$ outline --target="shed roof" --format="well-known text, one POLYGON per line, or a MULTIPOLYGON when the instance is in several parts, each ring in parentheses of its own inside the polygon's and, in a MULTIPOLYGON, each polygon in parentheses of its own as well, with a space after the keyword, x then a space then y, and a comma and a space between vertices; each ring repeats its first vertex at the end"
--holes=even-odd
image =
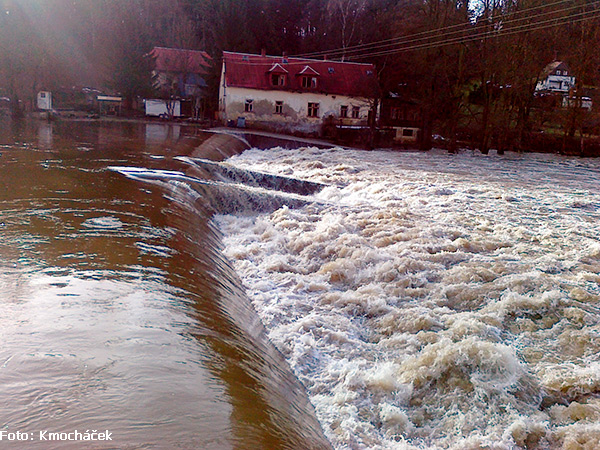
POLYGON ((230 52, 223 52, 223 61, 225 65, 225 74, 227 86, 264 90, 297 91, 305 91, 323 93, 334 95, 344 95, 352 97, 372 97, 376 92, 377 81, 375 68, 374 64, 368 64, 299 58, 280 56, 267 56, 230 52), (277 63, 287 71, 286 83, 282 86, 274 86, 269 76, 270 70, 277 63), (318 79, 316 88, 307 88, 302 86, 302 76, 310 76, 318 79))
POLYGON ((178 72, 202 74, 206 74, 211 64, 212 58, 204 51, 159 47, 154 47, 150 53, 151 57, 155 58, 155 69, 159 71, 170 72, 178 72))

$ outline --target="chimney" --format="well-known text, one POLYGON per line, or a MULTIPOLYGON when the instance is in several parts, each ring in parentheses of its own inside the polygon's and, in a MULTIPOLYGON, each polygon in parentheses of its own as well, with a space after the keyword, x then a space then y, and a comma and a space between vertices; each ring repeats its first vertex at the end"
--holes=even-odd
POLYGON ((261 55, 262 57, 266 57, 266 50, 267 49, 263 48, 261 50, 261 55))

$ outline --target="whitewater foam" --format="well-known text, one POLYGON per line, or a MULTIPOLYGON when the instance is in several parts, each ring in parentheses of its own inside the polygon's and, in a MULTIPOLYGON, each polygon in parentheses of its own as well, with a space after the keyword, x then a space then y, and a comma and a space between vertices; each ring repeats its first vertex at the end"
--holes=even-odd
POLYGON ((593 448, 599 442, 600 344, 599 288, 600 256, 600 163, 541 155, 482 156, 471 154, 369 152, 308 148, 290 151, 278 148, 264 151, 250 150, 227 161, 232 167, 286 176, 329 185, 313 197, 316 202, 297 209, 281 208, 271 213, 243 217, 219 216, 215 218, 223 233, 227 252, 271 338, 307 389, 326 433, 336 448, 373 449, 450 448, 454 449, 593 448))

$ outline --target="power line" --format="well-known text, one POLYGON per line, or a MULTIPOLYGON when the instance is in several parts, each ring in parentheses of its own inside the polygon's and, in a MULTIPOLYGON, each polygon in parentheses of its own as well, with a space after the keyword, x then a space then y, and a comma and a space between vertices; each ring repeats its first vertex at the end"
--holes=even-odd
POLYGON ((600 10, 594 10, 580 13, 561 18, 551 19, 535 23, 512 27, 505 31, 501 30, 493 30, 469 36, 451 39, 446 41, 433 42, 398 48, 379 52, 369 53, 348 57, 351 59, 361 59, 380 56, 384 56, 392 54, 416 50, 421 50, 440 47, 449 45, 460 44, 473 41, 487 37, 501 37, 521 33, 545 29, 569 23, 578 23, 586 20, 590 20, 600 18, 600 10))
MULTIPOLYGON (((408 37, 404 36, 402 37, 392 38, 365 44, 361 44, 344 48, 332 49, 328 51, 322 51, 302 54, 294 55, 299 57, 320 56, 330 55, 333 53, 337 53, 354 49, 366 47, 396 41, 402 41, 408 37)), ((417 33, 412 35, 411 38, 418 36, 438 33, 439 32, 445 30, 468 26, 470 24, 462 23, 461 24, 457 24, 417 33)), ((574 0, 560 0, 553 3, 538 6, 524 9, 514 13, 523 13, 560 4, 572 2, 574 0)))
MULTIPOLYGON (((438 36, 438 40, 433 42, 425 42, 409 46, 402 46, 392 49, 365 53, 347 57, 350 59, 356 60, 417 50, 422 50, 470 42, 489 37, 500 37, 522 33, 546 29, 569 23, 577 23, 598 18, 600 18, 600 9, 595 9, 590 11, 586 11, 575 14, 529 23, 513 26, 506 29, 498 29, 481 32, 472 35, 455 37, 447 40, 441 40, 447 36, 438 36)), ((234 64, 251 65, 259 65, 272 66, 276 61, 264 62, 238 61, 234 64)), ((302 65, 307 63, 308 58, 294 61, 295 57, 290 57, 289 65, 302 65)), ((548 13, 544 13, 528 17, 527 19, 548 15, 548 13)), ((518 21, 514 19, 509 21, 500 22, 501 25, 518 21)), ((600 3, 600 0, 587 4, 595 6, 600 3)), ((558 11, 566 11, 573 9, 572 6, 558 11)), ((406 43, 423 41, 423 39, 418 40, 408 41, 406 43)), ((316 62, 322 62, 325 60, 317 59, 312 59, 316 62)), ((341 62, 332 58, 331 63, 341 62)), ((556 10, 550 13, 556 13, 556 10)))
MULTIPOLYGON (((537 19, 546 16, 570 11, 581 7, 579 6, 572 6, 570 7, 552 11, 548 11, 527 17, 516 18, 498 22, 503 26, 510 24, 522 22, 525 20, 537 19)), ((427 40, 428 38, 417 38, 415 39, 408 39, 402 42, 397 43, 373 46, 372 50, 376 50, 394 46, 408 44, 427 40)), ((465 33, 470 31, 468 28, 463 30, 459 30, 432 37, 429 39, 442 39, 457 34, 465 33)), ((340 51, 335 53, 342 53, 342 56, 346 56, 351 57, 351 55, 347 55, 347 53, 355 53, 360 50, 351 50, 346 52, 340 51)), ((595 5, 599 3, 598 1, 591 3, 595 5)), ((458 37, 452 39, 457 39, 458 37)))
MULTIPOLYGON (((468 27, 473 25, 466 23, 462 23, 421 32, 408 36, 394 38, 342 48, 334 49, 328 51, 324 51, 294 55, 298 57, 306 57, 331 56, 339 54, 343 55, 364 50, 374 50, 380 47, 383 48, 395 45, 403 45, 428 39, 432 35, 438 35, 443 31, 442 35, 433 37, 439 37, 448 36, 469 31, 468 27), (447 30, 454 30, 458 28, 463 28, 465 29, 453 31, 446 33, 447 30)), ((525 17, 510 19, 504 22, 504 24, 541 17, 546 15, 569 11, 581 7, 579 6, 573 6, 553 11, 549 11, 525 17)), ((574 0, 561 0, 556 2, 515 11, 513 14, 521 14, 566 3, 572 2, 574 0)))
MULTIPOLYGON (((310 64, 310 62, 338 64, 352 64, 365 66, 367 68, 374 66, 370 63, 352 62, 343 62, 335 60, 314 59, 283 56, 277 56, 269 55, 263 56, 256 54, 250 54, 235 52, 223 52, 226 53, 232 53, 239 56, 234 59, 229 60, 234 64, 239 65, 272 67, 276 64, 278 64, 284 68, 291 66, 305 66, 310 64), (269 60, 264 62, 260 61, 261 58, 269 60), (243 59, 244 56, 249 56, 247 60, 243 59), (242 58, 239 57, 240 54, 242 58)), ((222 59, 226 59, 224 55, 222 59)))

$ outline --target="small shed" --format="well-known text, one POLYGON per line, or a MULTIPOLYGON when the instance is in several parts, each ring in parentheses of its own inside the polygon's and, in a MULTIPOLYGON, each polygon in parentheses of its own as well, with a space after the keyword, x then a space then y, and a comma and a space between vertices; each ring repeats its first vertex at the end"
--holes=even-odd
POLYGON ((97 98, 99 114, 102 115, 121 115, 121 111, 123 99, 122 97, 101 95, 98 95, 97 98))
POLYGON ((45 111, 49 111, 53 109, 52 102, 52 93, 48 91, 40 91, 37 95, 37 109, 45 111))

